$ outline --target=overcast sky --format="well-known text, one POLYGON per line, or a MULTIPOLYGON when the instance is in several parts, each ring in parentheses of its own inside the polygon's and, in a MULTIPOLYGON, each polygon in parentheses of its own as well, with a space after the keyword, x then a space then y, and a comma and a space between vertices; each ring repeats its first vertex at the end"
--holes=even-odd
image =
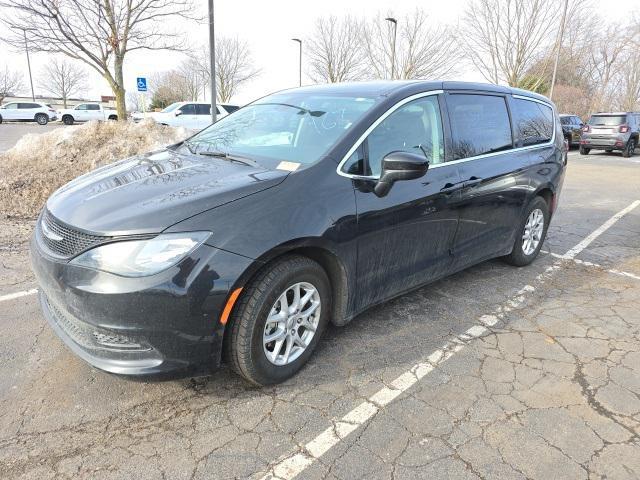
MULTIPOLYGON (((401 16, 419 5, 428 11, 431 22, 455 24, 469 0, 424 0, 420 2, 411 0, 323 0, 316 2, 304 0, 215 0, 215 18, 216 34, 244 39, 249 43, 255 64, 263 71, 258 78, 242 88, 234 99, 234 103, 243 104, 273 91, 296 86, 298 81, 298 44, 292 41, 293 37, 305 38, 311 32, 315 19, 322 16, 350 14, 361 17, 370 17, 379 12, 401 16)), ((183 54, 171 52, 135 52, 127 56, 125 67, 126 90, 135 90, 135 77, 148 76, 155 72, 174 68, 184 58, 183 54)), ((194 46, 206 45, 208 41, 208 25, 180 20, 174 26, 188 33, 187 37, 194 46)), ((595 10, 608 20, 621 20, 629 8, 613 8, 612 0, 595 0, 595 10)), ((7 52, 4 46, 0 51, 0 67, 7 62, 11 67, 24 71, 26 84, 28 80, 25 54, 7 52)), ((88 73, 90 88, 86 96, 96 100, 101 95, 111 95, 110 89, 104 80, 96 73, 88 73)), ((46 54, 32 54, 31 62, 35 80, 48 58, 46 54)), ((483 80, 477 72, 469 70, 460 75, 461 80, 483 80)), ((206 0, 194 0, 198 5, 202 15, 206 15, 206 0)), ((303 51, 303 83, 311 83, 306 75, 303 51)), ((640 6, 640 0, 631 0, 623 4, 627 7, 632 3, 640 6)), ((45 94, 38 86, 36 82, 36 94, 45 94)), ((0 16, 5 14, 0 7, 0 16)))

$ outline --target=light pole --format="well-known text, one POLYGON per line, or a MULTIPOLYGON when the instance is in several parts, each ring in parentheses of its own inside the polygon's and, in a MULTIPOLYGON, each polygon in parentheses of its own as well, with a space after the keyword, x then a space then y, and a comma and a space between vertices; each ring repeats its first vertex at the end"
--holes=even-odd
POLYGON ((209 31, 210 66, 211 103, 211 118, 213 124, 217 121, 216 92, 215 58, 215 47, 214 24, 214 0, 208 0, 209 31))
POLYGON ((568 5, 568 0, 565 1, 562 18, 557 42, 556 49, 554 64, 550 89, 549 98, 552 101, 553 92, 556 79, 557 69, 559 60, 559 56, 563 38, 565 26, 565 22, 568 5))
POLYGON ((384 20, 391 22, 393 25, 394 31, 393 36, 392 51, 391 74, 392 81, 395 77, 395 65, 396 47, 397 25, 397 19, 392 17, 388 17, 384 20))
POLYGON ((27 59, 29 77, 32 96, 32 99, 35 103, 35 96, 33 84, 31 67, 30 63, 30 59, 28 49, 27 38, 26 33, 26 29, 23 29, 24 40, 25 44, 25 51, 27 59))
POLYGON ((302 40, 297 38, 292 38, 291 40, 299 43, 299 86, 303 85, 302 84, 302 40))

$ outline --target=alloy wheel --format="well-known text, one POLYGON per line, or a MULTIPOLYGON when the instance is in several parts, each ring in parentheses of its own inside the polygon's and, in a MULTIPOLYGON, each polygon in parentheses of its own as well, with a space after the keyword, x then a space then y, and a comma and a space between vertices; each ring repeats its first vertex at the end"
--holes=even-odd
POLYGON ((319 293, 315 286, 307 282, 300 282, 288 287, 278 298, 273 305, 266 320, 263 335, 263 347, 266 357, 270 363, 279 366, 287 365, 295 361, 307 349, 315 334, 319 324, 321 312, 321 301, 319 293))
POLYGON ((544 228, 544 223, 545 221, 543 212, 539 209, 534 209, 530 214, 525 225, 522 237, 522 250, 525 255, 530 255, 534 253, 540 244, 544 228))

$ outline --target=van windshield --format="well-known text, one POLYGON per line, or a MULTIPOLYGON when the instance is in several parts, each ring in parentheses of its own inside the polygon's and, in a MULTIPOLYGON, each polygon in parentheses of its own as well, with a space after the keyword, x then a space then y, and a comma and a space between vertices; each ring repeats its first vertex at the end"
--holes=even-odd
POLYGON ((310 164, 319 160, 377 101, 372 98, 345 96, 333 93, 321 94, 283 93, 269 96, 249 105, 222 119, 188 140, 187 145, 194 153, 221 152, 226 154, 253 158, 310 164))
POLYGON ((626 123, 626 115, 593 115, 589 121, 589 125, 598 126, 617 126, 626 123))

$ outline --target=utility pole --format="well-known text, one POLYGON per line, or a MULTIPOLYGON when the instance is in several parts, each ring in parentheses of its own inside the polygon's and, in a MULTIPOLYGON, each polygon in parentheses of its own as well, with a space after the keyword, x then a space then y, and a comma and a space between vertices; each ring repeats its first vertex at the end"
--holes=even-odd
POLYGON ((27 38, 26 33, 26 29, 23 29, 24 40, 25 44, 25 51, 27 60, 29 77, 32 96, 32 99, 35 103, 35 96, 33 84, 31 67, 30 63, 30 59, 28 49, 27 38))
POLYGON ((302 86, 302 40, 297 38, 292 38, 292 40, 299 43, 299 86, 302 86))
POLYGON ((388 17, 384 20, 391 22, 393 25, 394 30, 393 37, 392 49, 391 76, 391 80, 395 80, 395 66, 396 48, 397 26, 397 19, 392 17, 388 17))
POLYGON ((217 121, 216 91, 215 56, 215 46, 214 23, 214 0, 208 0, 209 30, 210 67, 211 102, 211 118, 213 124, 217 121))
POLYGON ((568 5, 569 0, 565 0, 562 18, 557 40, 554 64, 550 89, 549 99, 552 100, 555 82, 556 81, 557 69, 559 61, 559 56, 562 44, 562 41, 564 33, 566 16, 568 5))

